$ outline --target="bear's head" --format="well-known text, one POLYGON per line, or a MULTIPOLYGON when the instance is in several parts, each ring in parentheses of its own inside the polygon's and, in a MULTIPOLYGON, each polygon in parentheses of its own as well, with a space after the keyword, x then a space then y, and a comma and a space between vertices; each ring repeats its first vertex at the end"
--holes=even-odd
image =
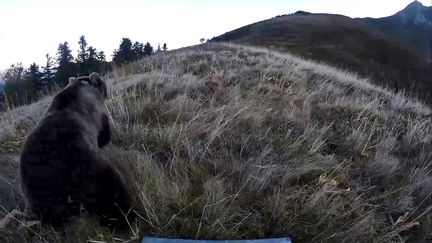
POLYGON ((107 87, 104 81, 101 79, 99 74, 95 72, 94 72, 89 75, 90 76, 77 77, 70 77, 69 80, 69 84, 72 84, 76 82, 85 82, 97 88, 104 98, 107 98, 107 87))

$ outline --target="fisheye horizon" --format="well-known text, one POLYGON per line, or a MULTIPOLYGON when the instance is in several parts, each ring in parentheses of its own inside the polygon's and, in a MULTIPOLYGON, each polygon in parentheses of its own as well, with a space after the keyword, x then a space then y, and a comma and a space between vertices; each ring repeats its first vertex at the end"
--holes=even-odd
MULTIPOLYGON (((409 4, 411 0, 383 1, 339 1, 333 0, 319 1, 315 0, 305 1, 294 0, 290 1, 275 0, 269 1, 209 1, 200 1, 192 0, 179 2, 168 0, 155 2, 130 0, 120 2, 108 1, 58 1, 48 0, 38 1, 20 0, 16 1, 2 0, 0 4, 0 70, 4 70, 14 63, 22 63, 25 68, 34 62, 40 65, 44 65, 46 53, 55 56, 59 43, 68 42, 75 57, 78 46, 79 36, 84 35, 89 45, 105 52, 107 60, 111 60, 113 52, 118 46, 123 37, 129 38, 134 42, 150 42, 154 47, 167 43, 169 50, 198 44, 201 38, 209 39, 240 27, 280 15, 292 13, 300 10, 316 13, 328 13, 345 15, 351 17, 383 17, 391 15, 401 10, 409 4)), ((420 1, 424 6, 429 6, 429 1, 420 1)))

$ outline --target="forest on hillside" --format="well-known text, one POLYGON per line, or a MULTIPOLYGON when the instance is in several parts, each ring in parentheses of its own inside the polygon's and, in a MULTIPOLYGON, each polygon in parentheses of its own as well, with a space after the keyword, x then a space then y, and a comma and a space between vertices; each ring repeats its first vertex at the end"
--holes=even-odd
POLYGON ((56 55, 52 56, 48 54, 45 55, 46 60, 44 64, 40 65, 33 63, 26 69, 21 63, 12 64, 4 73, 3 76, 4 84, 0 84, 0 108, 4 109, 32 103, 56 87, 64 87, 68 82, 68 78, 72 76, 82 76, 87 75, 92 72, 105 73, 109 72, 114 65, 119 65, 126 64, 151 55, 158 52, 164 52, 168 50, 166 42, 161 46, 159 43, 156 50, 149 42, 143 43, 137 41, 132 42, 130 38, 122 38, 118 49, 114 50, 112 56, 112 61, 107 61, 105 53, 88 44, 83 34, 78 41, 79 46, 76 57, 72 56, 72 51, 67 41, 59 44, 56 55))

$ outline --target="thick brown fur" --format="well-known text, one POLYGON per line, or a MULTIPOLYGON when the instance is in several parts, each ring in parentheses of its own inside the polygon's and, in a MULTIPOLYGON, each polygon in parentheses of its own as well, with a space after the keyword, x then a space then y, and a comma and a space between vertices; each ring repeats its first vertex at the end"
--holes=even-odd
POLYGON ((54 226, 62 226, 70 216, 78 215, 84 211, 100 216, 103 224, 125 226, 126 221, 123 214, 130 210, 131 202, 124 180, 116 169, 98 153, 98 149, 106 145, 110 140, 110 127, 104 100, 106 96, 106 86, 97 73, 92 73, 89 77, 71 78, 68 86, 55 96, 51 105, 45 117, 27 138, 22 151, 20 168, 22 188, 26 201, 26 216, 39 218, 44 223, 48 223, 54 226))

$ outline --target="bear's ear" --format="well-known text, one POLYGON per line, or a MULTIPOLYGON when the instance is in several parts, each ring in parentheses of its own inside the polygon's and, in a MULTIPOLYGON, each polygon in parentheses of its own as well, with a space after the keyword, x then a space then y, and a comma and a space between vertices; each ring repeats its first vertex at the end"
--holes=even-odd
POLYGON ((101 79, 99 74, 95 72, 94 72, 90 74, 89 77, 90 83, 94 86, 99 86, 101 79))
POLYGON ((75 77, 69 77, 69 84, 71 84, 77 81, 78 79, 75 77))
POLYGON ((106 85, 102 79, 101 79, 99 74, 95 72, 94 72, 89 75, 90 84, 97 88, 100 92, 104 98, 107 98, 107 89, 106 85))

